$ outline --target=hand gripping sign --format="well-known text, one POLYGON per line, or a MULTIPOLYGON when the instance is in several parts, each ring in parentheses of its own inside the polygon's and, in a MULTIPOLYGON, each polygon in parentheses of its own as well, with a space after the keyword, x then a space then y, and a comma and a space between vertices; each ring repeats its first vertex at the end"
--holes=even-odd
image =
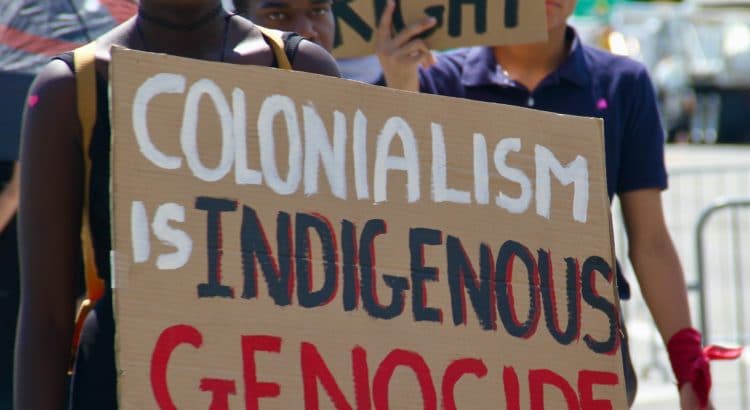
POLYGON ((464 409, 625 408, 610 218, 604 170, 601 120, 551 114, 519 108, 403 92, 303 73, 214 63, 115 49, 112 66, 113 160, 112 164, 113 268, 119 396, 121 408, 310 409, 460 408, 464 409))

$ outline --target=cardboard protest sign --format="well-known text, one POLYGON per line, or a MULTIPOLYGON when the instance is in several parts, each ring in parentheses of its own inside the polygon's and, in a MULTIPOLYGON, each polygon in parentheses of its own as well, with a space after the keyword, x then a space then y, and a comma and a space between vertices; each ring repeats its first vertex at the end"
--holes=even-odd
POLYGON ((215 63, 115 49, 111 69, 113 138, 112 184, 114 289, 119 397, 121 408, 344 409, 485 409, 592 408, 625 408, 613 255, 600 120, 551 114, 519 108, 403 92, 303 73, 215 63))
MULTIPOLYGON (((432 49, 440 50, 475 45, 492 45, 535 42, 546 40, 546 13, 544 0, 396 0, 397 5, 394 12, 393 23, 394 31, 399 32, 407 25, 418 22, 430 15, 437 20, 436 26, 422 36, 432 49)), ((388 0, 341 0, 333 3, 336 20, 336 29, 333 54, 340 58, 364 56, 374 53, 377 27, 388 0)))

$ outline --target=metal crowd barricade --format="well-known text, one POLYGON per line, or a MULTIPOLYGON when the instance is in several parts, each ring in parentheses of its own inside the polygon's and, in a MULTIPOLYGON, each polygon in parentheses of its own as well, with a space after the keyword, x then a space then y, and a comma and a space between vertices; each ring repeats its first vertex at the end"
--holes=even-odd
MULTIPOLYGON (((735 209, 734 206, 713 211, 703 224, 705 250, 699 263, 696 243, 697 225, 705 211, 716 204, 717 198, 730 197, 750 198, 750 146, 669 146, 667 152, 670 188, 661 195, 667 224, 680 257, 685 272, 694 323, 705 331, 709 342, 735 345, 739 343, 750 344, 747 333, 741 341, 736 330, 738 326, 738 315, 744 315, 745 334, 750 328, 750 301, 745 302, 741 295, 750 295, 750 255, 744 257, 743 250, 750 254, 750 208, 735 209), (745 275, 742 279, 744 291, 728 278, 735 266, 745 275), (730 260, 733 265, 729 267, 725 266, 730 260), (734 298, 743 301, 741 306, 734 298)), ((639 396, 635 409, 661 408, 657 404, 673 405, 677 395, 671 370, 663 343, 640 293, 627 257, 627 239, 617 200, 613 207, 613 217, 616 251, 633 291, 633 299, 622 304, 630 336, 631 354, 640 381, 639 396)), ((750 353, 745 353, 744 362, 712 362, 714 382, 713 398, 716 408, 749 410, 750 378, 747 373, 750 353), (746 372, 738 379, 739 371, 746 372)))
MULTIPOLYGON (((750 250, 750 241, 743 240, 750 235, 750 197, 718 200, 703 210, 698 220, 695 233, 696 243, 697 278, 687 288, 698 293, 700 313, 700 323, 705 339, 709 343, 726 343, 750 346, 750 303, 745 299, 750 292, 750 255, 742 250, 750 250), (728 249, 721 246, 713 246, 709 242, 711 224, 727 223, 726 229, 721 229, 727 237, 728 249), (715 279, 729 279, 725 282, 731 286, 730 292, 723 291, 718 295, 710 288, 715 279), (722 303, 711 304, 713 296, 719 296, 722 303), (718 264, 708 262, 712 257, 721 259, 718 264), (721 216, 726 216, 725 221, 720 220, 721 216), (714 269, 719 264, 719 273, 714 269), (715 273, 724 277, 715 277, 715 273), (729 298, 732 303, 726 303, 729 298)), ((748 391, 750 385, 747 361, 743 359, 736 364, 738 374, 737 385, 741 409, 750 409, 750 395, 748 391)))

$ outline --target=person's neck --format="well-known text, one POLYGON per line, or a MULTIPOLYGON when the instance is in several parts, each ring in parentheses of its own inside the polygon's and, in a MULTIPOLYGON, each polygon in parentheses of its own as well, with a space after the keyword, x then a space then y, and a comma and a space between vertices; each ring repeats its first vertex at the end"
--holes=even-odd
POLYGON ((203 5, 168 6, 158 5, 148 1, 141 1, 135 23, 143 44, 145 51, 166 53, 188 57, 199 58, 212 58, 218 52, 223 40, 225 28, 225 11, 221 7, 220 1, 212 2, 207 2, 203 5))
POLYGON ((515 45, 494 46, 494 55, 498 64, 504 69, 513 80, 526 86, 529 90, 533 91, 545 77, 558 68, 564 61, 567 56, 569 47, 566 37, 566 26, 548 31, 548 39, 544 42, 515 45))

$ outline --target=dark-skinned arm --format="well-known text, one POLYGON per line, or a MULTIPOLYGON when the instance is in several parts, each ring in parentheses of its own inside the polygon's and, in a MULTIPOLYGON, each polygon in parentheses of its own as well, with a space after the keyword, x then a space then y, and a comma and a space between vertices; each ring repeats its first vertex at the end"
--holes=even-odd
POLYGON ((74 286, 76 274, 80 268, 80 242, 82 167, 80 140, 80 126, 77 118, 74 76, 66 64, 60 61, 53 61, 44 68, 31 86, 30 93, 35 104, 26 106, 22 130, 21 165, 21 187, 19 217, 19 240, 21 271, 21 298, 16 345, 14 388, 15 408, 19 410, 61 409, 65 405, 66 391, 66 373, 69 364, 75 305, 74 286))
POLYGON ((300 43, 293 62, 293 69, 297 71, 302 71, 336 77, 342 77, 337 64, 331 55, 324 49, 311 41, 303 40, 300 43))

